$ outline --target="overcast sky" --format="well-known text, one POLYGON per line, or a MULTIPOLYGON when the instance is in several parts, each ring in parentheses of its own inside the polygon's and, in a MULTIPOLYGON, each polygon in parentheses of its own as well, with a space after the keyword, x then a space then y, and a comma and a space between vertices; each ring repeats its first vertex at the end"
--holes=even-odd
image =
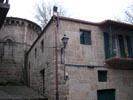
MULTIPOLYGON (((67 9, 68 14, 70 14, 70 17, 80 19, 89 21, 96 22, 102 21, 108 19, 114 19, 115 16, 122 16, 124 11, 127 7, 133 3, 133 0, 44 0, 46 2, 46 1, 50 2, 54 1, 57 2, 63 6, 63 7, 67 9)), ((36 20, 34 18, 35 11, 34 6, 35 8, 36 3, 40 3, 40 1, 44 1, 42 0, 9 0, 11 7, 8 14, 9 17, 18 17, 23 18, 36 22, 36 20)))

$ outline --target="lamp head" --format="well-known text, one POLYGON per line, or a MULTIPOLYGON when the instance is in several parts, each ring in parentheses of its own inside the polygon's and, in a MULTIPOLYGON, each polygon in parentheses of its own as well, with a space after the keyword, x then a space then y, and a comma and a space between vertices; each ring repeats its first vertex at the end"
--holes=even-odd
POLYGON ((63 38, 61 39, 63 43, 64 47, 65 48, 68 42, 69 38, 64 34, 63 38))

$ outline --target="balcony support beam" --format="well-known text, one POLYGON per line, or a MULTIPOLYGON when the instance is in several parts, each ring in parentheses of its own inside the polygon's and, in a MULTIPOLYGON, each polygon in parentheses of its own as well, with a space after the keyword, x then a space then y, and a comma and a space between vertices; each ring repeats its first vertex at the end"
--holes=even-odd
POLYGON ((115 58, 110 58, 105 61, 105 63, 109 66, 107 67, 115 68, 128 69, 133 69, 133 59, 131 58, 117 58, 113 57, 115 58))

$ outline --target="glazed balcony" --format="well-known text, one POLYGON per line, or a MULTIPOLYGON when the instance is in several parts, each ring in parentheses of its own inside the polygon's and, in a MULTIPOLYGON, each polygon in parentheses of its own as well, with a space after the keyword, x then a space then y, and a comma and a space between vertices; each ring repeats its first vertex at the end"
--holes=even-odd
POLYGON ((108 67, 117 68, 125 69, 123 68, 129 69, 133 69, 133 58, 127 57, 122 57, 115 56, 111 57, 107 59, 106 59, 105 63, 109 65, 108 67))
POLYGON ((9 2, 9 0, 0 0, 0 28, 1 28, 5 19, 10 7, 9 2))
POLYGON ((110 40, 106 40, 106 43, 109 42, 108 44, 105 45, 109 48, 104 49, 107 51, 105 52, 106 58, 105 62, 108 66, 109 67, 116 68, 120 68, 133 69, 133 31, 128 34, 127 33, 125 34, 112 34, 112 38, 107 38, 110 40))

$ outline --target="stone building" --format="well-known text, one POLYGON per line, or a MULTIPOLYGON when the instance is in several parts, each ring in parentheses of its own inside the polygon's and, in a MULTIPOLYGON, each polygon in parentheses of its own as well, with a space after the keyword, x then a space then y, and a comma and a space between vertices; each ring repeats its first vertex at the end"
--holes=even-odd
POLYGON ((41 31, 41 27, 36 24, 28 20, 24 19, 11 17, 7 17, 1 29, 0 34, 0 83, 1 85, 14 84, 26 84, 26 70, 25 65, 24 63, 26 62, 25 58, 25 54, 33 43, 34 41, 38 36, 41 31))
POLYGON ((13 100, 17 98, 24 100, 28 99, 34 100, 45 99, 45 95, 49 100, 58 100, 58 95, 60 100, 133 100, 133 60, 133 25, 107 20, 100 23, 94 23, 70 18, 62 17, 56 18, 58 17, 53 16, 45 28, 41 32, 41 28, 35 23, 25 19, 10 17, 5 18, 7 13, 10 7, 7 0, 0 0, 0 65, 0 99, 4 98, 4 100, 8 98, 13 100), (62 42, 64 38, 68 39, 69 36, 69 40, 67 44, 62 42), (44 96, 40 95, 31 89, 32 88, 39 92, 43 94, 44 96), (26 85, 30 86, 30 88, 26 87, 26 85))
POLYGON ((9 0, 0 0, 0 30, 2 26, 8 12, 10 8, 9 0))
POLYGON ((57 21, 58 18, 53 16, 45 28, 32 45, 27 54, 28 57, 27 64, 28 83, 30 87, 34 88, 34 89, 43 93, 47 96, 49 100, 55 100, 55 96, 59 93, 59 100, 133 100, 133 67, 132 69, 133 63, 132 59, 133 55, 133 25, 107 20, 100 23, 94 23, 70 18, 60 17, 57 21), (65 33, 69 39, 68 43, 65 48, 62 43, 62 38, 65 33))
POLYGON ((41 31, 41 27, 36 24, 32 22, 25 19, 8 17, 7 19, 6 16, 8 12, 10 7, 9 0, 0 0, 0 100, 45 100, 45 97, 40 94, 32 89, 26 86, 27 82, 26 68, 25 64, 26 62, 26 58, 25 54, 30 47, 38 36, 41 31))

